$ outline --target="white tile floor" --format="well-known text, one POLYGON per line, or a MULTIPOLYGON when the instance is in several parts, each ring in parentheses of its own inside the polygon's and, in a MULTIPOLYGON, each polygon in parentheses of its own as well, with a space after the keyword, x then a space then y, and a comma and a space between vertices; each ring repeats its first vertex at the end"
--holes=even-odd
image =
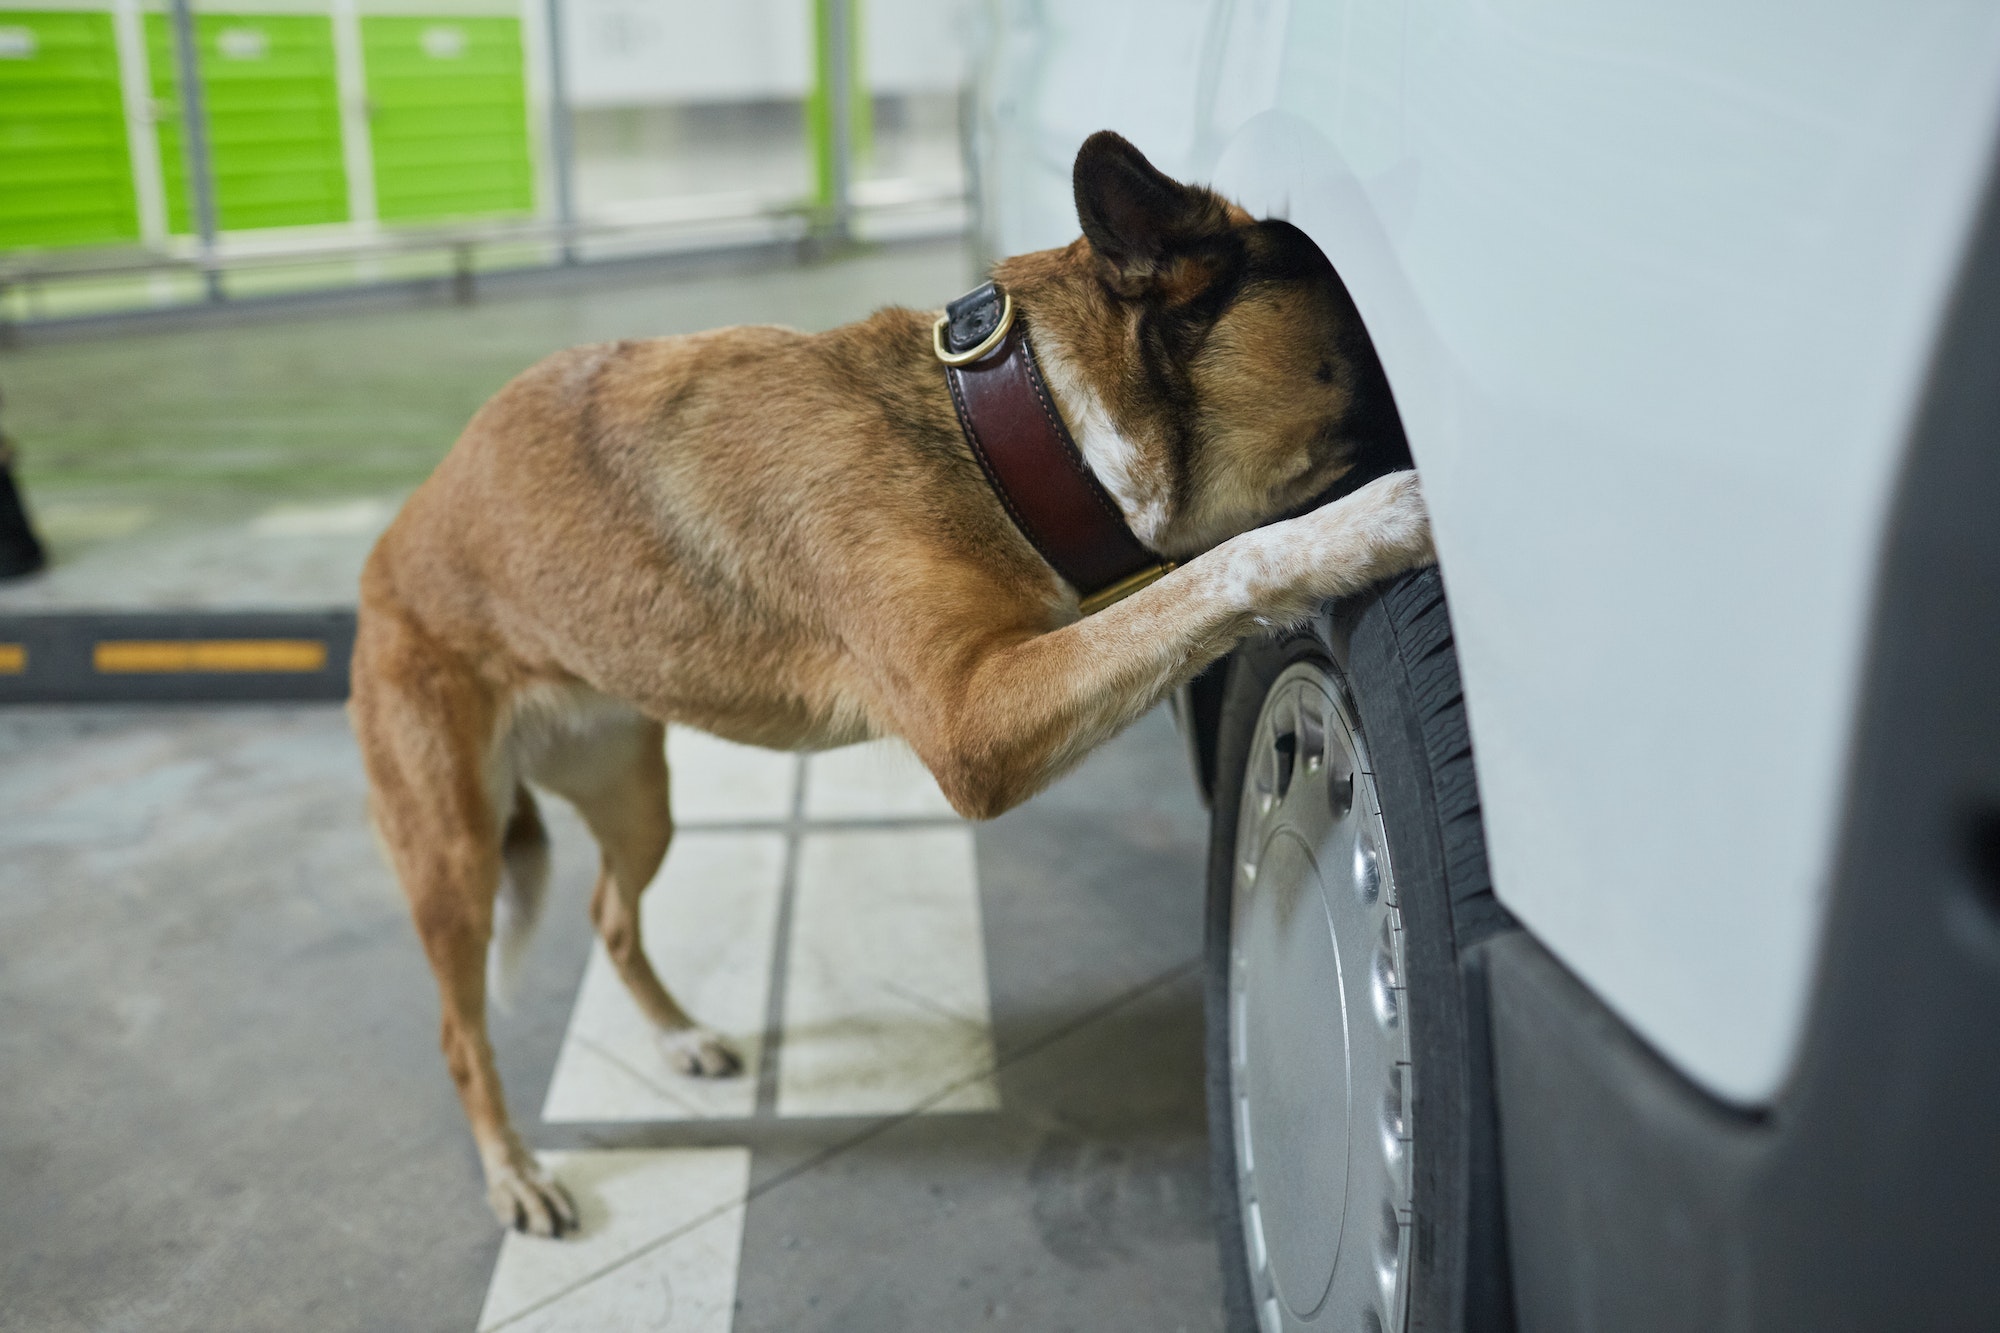
POLYGON ((644 1121, 746 1117, 754 1113, 786 851, 784 832, 688 832, 677 834, 659 877, 641 901, 642 929, 649 957, 686 1009, 736 1043, 751 1077, 704 1081, 677 1076, 667 1069, 651 1025, 638 1010, 600 943, 593 948, 541 1115, 549 1123, 644 1121))
POLYGON ((670 1330, 674 1333, 727 1333, 732 1321, 750 1158, 747 1148, 549 1152, 541 1159, 565 1182, 582 1215, 581 1235, 556 1243, 511 1233, 506 1236, 478 1325, 479 1333, 508 1329, 529 1333, 569 1333, 573 1330, 670 1330))
MULTIPOLYGON (((676 728, 668 740, 677 837, 641 908, 647 951, 669 986, 696 1017, 734 1039, 745 1058, 746 1077, 718 1082, 672 1073, 600 945, 594 947, 542 1109, 545 1123, 659 1122, 776 1116, 866 1116, 990 1111, 999 1108, 973 838, 908 749, 883 742, 804 758, 753 750, 676 728), (775 1019, 778 1047, 772 1062, 762 1048, 775 1019)), ((557 1331, 616 1328, 701 1332, 729 1329, 749 1162, 745 1149, 633 1150, 547 1154, 585 1214, 582 1237, 558 1243, 509 1235, 500 1253, 479 1327, 557 1331)))
POLYGON ((808 780, 805 795, 805 815, 808 820, 862 819, 867 820, 895 817, 927 817, 952 818, 954 813, 928 772, 906 746, 892 741, 847 747, 812 756, 807 762, 808 780))
POLYGON ((792 813, 799 777, 800 756, 733 744, 678 726, 669 730, 668 745, 673 812, 677 827, 688 828, 707 823, 749 821, 782 824, 792 813))
POLYGON ((997 1092, 989 1075, 993 1058, 972 834, 968 827, 811 832, 803 839, 788 963, 777 1109, 782 1116, 875 1115, 916 1111, 980 1111, 998 1108, 997 1092))

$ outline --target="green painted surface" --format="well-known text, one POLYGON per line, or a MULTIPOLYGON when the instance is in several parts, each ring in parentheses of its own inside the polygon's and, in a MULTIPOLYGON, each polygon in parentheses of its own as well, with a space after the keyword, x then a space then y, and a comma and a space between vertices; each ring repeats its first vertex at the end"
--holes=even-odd
POLYGON ((121 95, 114 27, 109 12, 0 10, 0 249, 131 241, 140 236, 121 95))
POLYGON ((511 18, 407 17, 364 17, 361 22, 379 217, 388 222, 527 212, 533 208, 533 178, 529 150, 524 66, 519 21, 511 18))
MULTIPOLYGON (((834 147, 831 101, 834 61, 830 37, 830 0, 813 0, 814 81, 806 100, 807 133, 812 152, 815 180, 814 202, 823 210, 833 205, 834 147)), ((849 83, 851 172, 850 187, 871 155, 873 146, 872 104, 867 87, 862 56, 865 31, 861 0, 849 0, 849 83)))
MULTIPOLYGON (((345 221, 348 210, 331 21, 325 16, 204 14, 194 20, 209 130, 219 227, 232 230, 345 221)), ((194 230, 179 118, 162 118, 159 129, 169 227, 180 234, 194 230)), ((155 98, 170 106, 179 106, 172 22, 165 14, 146 16, 148 59, 155 98)))

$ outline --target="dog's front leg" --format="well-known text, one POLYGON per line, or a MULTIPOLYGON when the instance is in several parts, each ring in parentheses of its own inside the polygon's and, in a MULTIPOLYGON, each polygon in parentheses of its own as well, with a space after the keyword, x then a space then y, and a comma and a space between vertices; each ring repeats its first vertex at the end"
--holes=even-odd
POLYGON ((1414 472, 1387 476, 1311 513, 1235 537, 1111 608, 1052 632, 978 644, 926 674, 918 699, 901 720, 904 736, 932 770, 953 807, 972 818, 992 817, 1028 798, 1252 631, 1303 621, 1327 598, 1353 594, 1371 583, 1434 560, 1427 517, 1414 472))

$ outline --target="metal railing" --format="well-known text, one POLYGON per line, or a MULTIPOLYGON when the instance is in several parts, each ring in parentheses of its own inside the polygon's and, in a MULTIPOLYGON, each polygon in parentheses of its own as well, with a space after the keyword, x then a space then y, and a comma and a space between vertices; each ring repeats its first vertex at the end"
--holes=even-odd
POLYGON ((593 247, 601 258, 725 249, 732 244, 796 243, 825 252, 854 243, 857 218, 969 203, 966 190, 906 182, 872 182, 860 190, 879 197, 858 201, 855 168, 855 0, 811 0, 815 51, 814 85, 808 119, 815 188, 806 199, 776 203, 736 194, 689 200, 647 220, 617 222, 579 219, 575 201, 573 133, 561 51, 562 0, 547 0, 551 73, 548 127, 554 220, 495 220, 350 232, 223 234, 218 226, 213 170, 191 0, 170 0, 191 219, 196 233, 161 245, 105 250, 0 253, 0 345, 13 340, 16 330, 76 318, 80 313, 35 315, 45 293, 62 285, 167 276, 192 277, 201 291, 195 299, 144 300, 81 314, 85 318, 265 299, 296 299, 355 289, 446 282, 453 300, 472 302, 482 274, 590 262, 593 247), (316 283, 250 297, 231 295, 227 277, 315 265, 405 260, 429 253, 443 257, 442 271, 316 283), (481 255, 511 249, 522 262, 482 269, 481 255), (742 234, 734 241, 714 239, 732 227, 742 234))
POLYGON ((898 215, 965 204, 967 195, 956 187, 931 190, 904 189, 899 198, 848 211, 837 233, 825 225, 824 211, 811 201, 753 211, 728 209, 651 222, 502 222, 401 229, 361 238, 329 238, 232 250, 222 247, 175 253, 144 249, 0 256, 0 347, 15 341, 19 330, 76 319, 266 301, 308 299, 334 292, 446 283, 453 301, 472 304, 481 278, 536 268, 717 252, 745 245, 793 243, 804 252, 823 253, 852 245, 854 218, 893 219, 898 215), (11 314, 15 294, 31 312, 39 292, 66 284, 177 275, 199 279, 203 294, 198 300, 127 304, 103 312, 63 315, 11 314), (294 286, 288 290, 233 298, 225 277, 327 264, 393 260, 431 254, 443 258, 439 271, 294 286), (480 265, 481 254, 541 250, 542 257, 490 268, 480 265), (737 238, 716 240, 718 230, 734 227, 737 238))

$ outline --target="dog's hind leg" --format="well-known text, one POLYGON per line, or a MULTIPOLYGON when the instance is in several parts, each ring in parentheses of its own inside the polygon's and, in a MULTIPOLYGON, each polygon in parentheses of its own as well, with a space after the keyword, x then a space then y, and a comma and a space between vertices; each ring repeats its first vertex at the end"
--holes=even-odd
POLYGON ((559 1184, 537 1164, 510 1124, 485 1022, 487 956, 502 868, 502 828, 495 796, 513 793, 512 780, 496 784, 491 754, 498 711, 487 687, 459 663, 439 653, 391 614, 364 609, 355 657, 352 717, 371 785, 371 812, 410 905, 415 924, 435 976, 441 998, 441 1046, 479 1151, 491 1207, 503 1223, 537 1235, 558 1236, 578 1223, 575 1207, 559 1184))
POLYGON ((720 1077, 740 1072, 742 1060, 727 1042, 692 1019, 659 979, 643 948, 640 897, 660 867, 673 835, 663 728, 659 723, 635 715, 614 720, 598 720, 539 751, 531 778, 573 802, 600 845, 601 867, 591 902, 591 915, 609 957, 635 1002, 659 1031, 663 1049, 676 1070, 693 1076, 720 1077))

